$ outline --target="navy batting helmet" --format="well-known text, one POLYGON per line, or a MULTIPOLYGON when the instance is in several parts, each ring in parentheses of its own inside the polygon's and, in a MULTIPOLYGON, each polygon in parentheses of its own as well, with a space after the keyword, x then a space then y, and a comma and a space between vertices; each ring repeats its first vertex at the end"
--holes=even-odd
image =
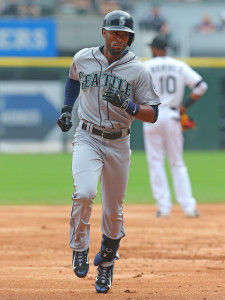
POLYGON ((130 33, 130 37, 128 42, 128 46, 131 46, 132 42, 134 41, 135 33, 133 29, 133 19, 130 14, 124 11, 119 10, 115 10, 110 12, 104 17, 103 24, 102 28, 109 31, 125 31, 130 33))

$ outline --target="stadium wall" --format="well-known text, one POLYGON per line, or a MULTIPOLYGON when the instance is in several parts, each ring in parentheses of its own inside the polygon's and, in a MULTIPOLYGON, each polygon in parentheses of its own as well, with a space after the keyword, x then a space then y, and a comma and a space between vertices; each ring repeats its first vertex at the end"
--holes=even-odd
MULTIPOLYGON (((21 58, 12 57, 8 58, 0 58, 0 152, 10 151, 6 144, 15 151, 27 152, 30 148, 30 152, 57 152, 70 151, 71 145, 72 131, 65 134, 59 133, 56 123, 57 117, 60 113, 63 102, 64 94, 64 87, 69 67, 72 61, 71 57, 47 58, 21 58), (38 105, 32 108, 32 112, 37 121, 36 128, 34 125, 29 127, 29 121, 25 127, 23 119, 29 119, 31 116, 31 111, 27 110, 25 98, 29 101, 29 95, 32 95, 33 100, 37 101, 38 105), (10 103, 18 103, 13 111, 14 115, 5 113, 10 103), (18 104, 20 100, 23 107, 23 114, 21 114, 21 107, 18 104), (36 98, 29 90, 36 90, 36 98), (45 127, 42 126, 41 117, 46 122, 45 127), (13 116, 17 117, 18 122, 13 121, 13 116), (13 96, 13 102, 9 95, 13 96), (29 149, 26 146, 32 145, 29 149), (22 117, 18 118, 19 113, 22 117)), ((203 76, 204 80, 208 83, 209 88, 206 94, 194 106, 190 108, 189 113, 196 121, 197 125, 197 129, 184 133, 185 141, 185 149, 202 150, 216 150, 225 148, 225 62, 223 58, 189 58, 181 60, 186 62, 199 73, 203 76)), ((143 146, 142 123, 136 119, 132 125, 131 144, 131 148, 141 150, 143 146)), ((185 97, 188 97, 189 91, 188 88, 185 93, 185 97)), ((77 124, 76 114, 74 117, 74 124, 77 124)))

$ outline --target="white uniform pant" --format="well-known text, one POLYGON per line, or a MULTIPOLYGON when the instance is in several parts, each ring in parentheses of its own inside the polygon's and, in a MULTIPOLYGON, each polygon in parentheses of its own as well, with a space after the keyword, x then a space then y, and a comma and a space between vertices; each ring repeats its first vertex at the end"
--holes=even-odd
POLYGON ((90 239, 90 225, 89 221, 92 210, 93 201, 97 193, 97 188, 99 177, 101 182, 102 206, 101 229, 103 234, 112 239, 120 239, 126 234, 123 225, 123 202, 127 185, 130 167, 130 158, 131 154, 130 147, 130 135, 119 139, 111 140, 105 139, 101 137, 87 132, 79 128, 75 134, 72 163, 72 172, 75 191, 73 197, 73 202, 70 220, 70 247, 77 251, 84 251, 89 247, 90 239))
POLYGON ((165 167, 165 158, 167 154, 172 176, 173 184, 177 202, 178 202, 185 213, 194 210, 196 207, 196 201, 193 197, 188 171, 183 159, 183 136, 182 129, 180 124, 178 111, 175 111, 169 108, 160 107, 159 113, 159 117, 156 123, 152 124, 148 123, 143 123, 144 137, 144 141, 148 164, 149 169, 150 181, 153 196, 157 202, 158 209, 163 212, 170 212, 172 205, 170 192, 165 167))

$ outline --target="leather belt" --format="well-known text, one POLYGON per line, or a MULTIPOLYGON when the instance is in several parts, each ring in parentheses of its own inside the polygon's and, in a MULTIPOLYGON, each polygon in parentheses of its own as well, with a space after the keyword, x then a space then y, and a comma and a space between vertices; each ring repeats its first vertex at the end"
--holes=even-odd
MULTIPOLYGON (((93 126, 92 133, 100 136, 101 136, 106 139, 117 139, 121 137, 122 137, 122 130, 120 131, 115 132, 107 131, 103 131, 98 129, 94 127, 93 126)), ((81 128, 84 130, 88 129, 87 128, 87 124, 83 123, 81 128)), ((126 136, 127 135, 130 134, 130 130, 128 128, 126 136)))

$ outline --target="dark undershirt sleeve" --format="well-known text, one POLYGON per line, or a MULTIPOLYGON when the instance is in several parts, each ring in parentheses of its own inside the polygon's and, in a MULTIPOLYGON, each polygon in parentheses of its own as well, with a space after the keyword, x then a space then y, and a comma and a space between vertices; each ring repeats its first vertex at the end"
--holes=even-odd
POLYGON ((73 107, 76 100, 79 95, 80 89, 80 82, 72 79, 68 77, 66 82, 65 89, 65 94, 64 105, 68 105, 73 107))

